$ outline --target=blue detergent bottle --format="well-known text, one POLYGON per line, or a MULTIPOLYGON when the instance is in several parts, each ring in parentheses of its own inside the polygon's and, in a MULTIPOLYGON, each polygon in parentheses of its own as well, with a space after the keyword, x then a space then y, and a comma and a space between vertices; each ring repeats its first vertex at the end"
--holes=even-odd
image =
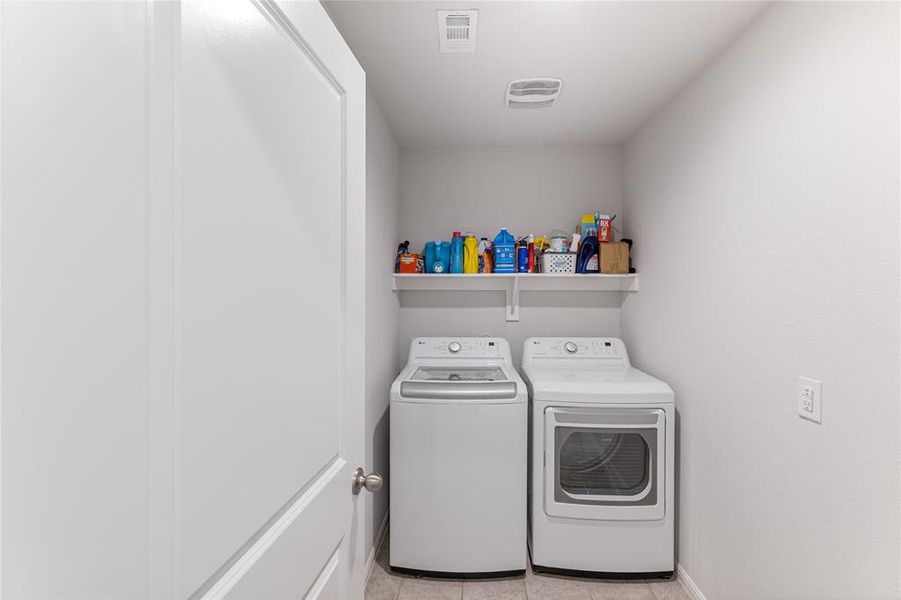
POLYGON ((494 255, 494 273, 516 273, 515 240, 506 228, 502 228, 495 238, 493 247, 494 255))
POLYGON ((425 269, 427 273, 447 273, 449 268, 450 250, 450 243, 445 241, 437 240, 427 242, 425 248, 425 269))
POLYGON ((464 250, 462 233, 454 230, 450 248, 450 273, 464 273, 464 250))
POLYGON ((576 273, 599 273, 598 262, 598 258, 599 244, 596 232, 591 231, 589 236, 583 239, 577 255, 576 268, 576 273))

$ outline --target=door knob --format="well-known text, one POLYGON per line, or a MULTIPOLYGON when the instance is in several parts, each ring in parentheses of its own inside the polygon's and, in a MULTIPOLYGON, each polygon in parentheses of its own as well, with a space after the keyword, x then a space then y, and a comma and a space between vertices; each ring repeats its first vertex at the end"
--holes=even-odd
POLYGON ((376 492, 383 488, 383 479, 381 475, 374 472, 366 475, 362 467, 358 467, 354 473, 352 488, 353 495, 358 495, 363 488, 371 492, 376 492))

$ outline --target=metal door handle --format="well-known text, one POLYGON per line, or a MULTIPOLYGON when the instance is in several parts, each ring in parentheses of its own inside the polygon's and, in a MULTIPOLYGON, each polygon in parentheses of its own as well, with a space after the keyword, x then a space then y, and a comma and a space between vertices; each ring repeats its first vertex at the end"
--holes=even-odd
POLYGON ((371 492, 376 492, 382 489, 384 481, 381 475, 375 472, 366 475, 362 467, 358 467, 354 473, 352 488, 353 495, 358 495, 363 488, 371 492))

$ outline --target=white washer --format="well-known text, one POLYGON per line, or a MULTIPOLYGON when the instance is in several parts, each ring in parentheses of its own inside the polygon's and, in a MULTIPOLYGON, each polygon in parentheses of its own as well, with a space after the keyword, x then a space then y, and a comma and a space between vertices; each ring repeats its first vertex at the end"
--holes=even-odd
POLYGON ((523 372, 531 399, 530 540, 532 562, 536 569, 578 571, 615 574, 669 576, 674 571, 674 459, 675 413, 674 394, 669 385, 631 366, 623 341, 615 338, 529 338, 523 346, 523 372))
POLYGON ((390 495, 391 529, 390 564, 394 569, 452 574, 507 574, 526 570, 528 397, 525 385, 513 365, 509 345, 503 338, 477 338, 416 338, 411 344, 408 363, 391 387, 390 424, 390 495))

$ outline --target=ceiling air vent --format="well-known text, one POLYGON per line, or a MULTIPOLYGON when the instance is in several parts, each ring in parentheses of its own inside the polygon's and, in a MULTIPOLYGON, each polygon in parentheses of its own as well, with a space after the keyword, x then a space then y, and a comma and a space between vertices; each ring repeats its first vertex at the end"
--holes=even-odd
POLYGON ((438 31, 441 53, 475 53, 478 16, 478 11, 474 9, 466 10, 437 10, 438 31))
POLYGON ((558 98, 562 85, 562 80, 555 78, 535 78, 533 79, 521 79, 512 81, 508 84, 506 94, 507 108, 540 108, 552 106, 558 98))

